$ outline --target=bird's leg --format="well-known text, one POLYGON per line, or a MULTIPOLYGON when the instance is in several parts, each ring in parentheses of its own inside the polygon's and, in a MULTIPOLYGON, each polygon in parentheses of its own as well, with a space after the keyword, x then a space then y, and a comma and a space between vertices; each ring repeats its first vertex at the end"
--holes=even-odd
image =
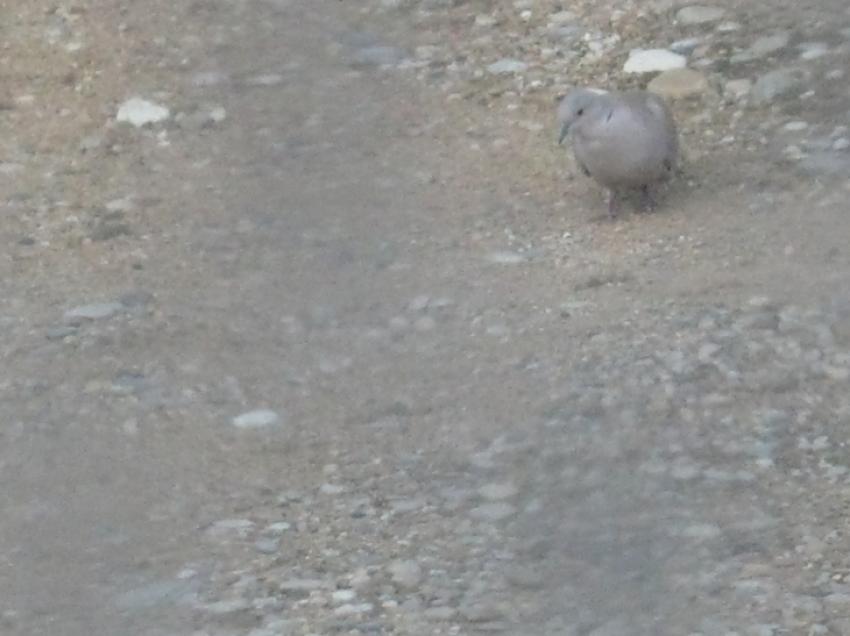
POLYGON ((649 186, 645 184, 641 187, 643 206, 646 211, 651 212, 656 209, 656 201, 651 191, 649 186))
POLYGON ((608 204, 608 210, 609 218, 613 219, 617 216, 619 207, 617 194, 614 188, 609 189, 608 204))

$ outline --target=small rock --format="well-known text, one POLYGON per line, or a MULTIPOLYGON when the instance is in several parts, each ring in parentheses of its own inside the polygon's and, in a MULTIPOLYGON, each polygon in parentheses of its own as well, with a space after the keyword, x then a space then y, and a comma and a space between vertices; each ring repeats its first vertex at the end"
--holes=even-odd
POLYGON ((512 504, 495 502, 482 505, 471 510, 470 515, 474 518, 483 521, 490 521, 492 522, 504 520, 514 515, 517 511, 512 504))
POLYGON ((406 52, 399 48, 391 46, 369 46, 357 50, 353 56, 353 64, 361 66, 393 66, 403 61, 407 56, 406 52))
POLYGON ((505 251, 490 252, 486 257, 489 262, 499 264, 517 264, 525 262, 528 260, 526 256, 517 252, 505 251))
POLYGON ((246 537, 254 527, 254 523, 250 520, 246 519, 225 519, 215 522, 208 530, 208 534, 215 536, 221 536, 230 534, 234 534, 240 537, 246 537))
POLYGON ((319 490, 321 494, 334 496, 341 494, 345 492, 345 487, 337 484, 326 483, 321 486, 319 490))
POLYGON ((209 87, 221 84, 227 81, 228 76, 223 73, 215 71, 209 71, 205 72, 200 72, 193 75, 191 79, 191 84, 196 87, 209 87))
POLYGON ((373 607, 371 603, 356 604, 358 605, 350 604, 345 604, 338 607, 333 612, 336 617, 346 617, 359 615, 368 613, 372 611, 373 607))
POLYGON ((418 331, 423 332, 432 331, 436 326, 436 321, 433 317, 429 316, 422 316, 416 320, 414 324, 414 328, 418 331))
POLYGON ((514 497, 518 492, 517 487, 511 483, 492 483, 481 487, 478 492, 483 498, 491 501, 495 501, 507 499, 514 497))
POLYGON ((457 610, 451 607, 445 606, 440 607, 431 607, 424 611, 424 617, 430 621, 448 621, 453 619, 457 613, 457 610))
POLYGON ((799 132, 808 129, 808 123, 804 121, 798 121, 793 121, 786 123, 783 127, 784 130, 790 132, 799 132))
POLYGON ((709 86, 707 78, 701 72, 685 68, 678 68, 662 72, 648 84, 648 90, 671 100, 683 99, 698 96, 706 92, 709 86))
POLYGON ((266 409, 259 409, 247 412, 233 418, 232 423, 235 427, 242 429, 254 429, 275 426, 280 423, 280 416, 274 411, 266 409))
POLYGON ((168 108, 141 98, 135 97, 126 101, 120 106, 115 119, 119 122, 129 123, 135 127, 139 127, 164 121, 170 116, 170 112, 168 108))
POLYGON ((79 324, 86 321, 91 321, 109 318, 123 310, 123 305, 116 302, 108 302, 79 306, 65 312, 64 317, 66 321, 71 324, 79 324))
POLYGON ((538 568, 527 566, 518 566, 509 570, 506 575, 507 581, 514 586, 527 589, 538 589, 544 587, 545 581, 542 573, 538 568))
POLYGON ((336 604, 348 603, 352 601, 356 598, 356 594, 353 590, 347 589, 341 589, 333 592, 332 597, 333 602, 336 604))
POLYGON ((77 327, 69 325, 70 326, 61 326, 49 328, 46 333, 47 340, 62 340, 77 333, 78 329, 77 327))
POLYGON ((416 588, 420 583, 422 576, 422 572, 420 567, 416 561, 409 560, 398 561, 391 564, 388 569, 391 578, 394 584, 403 589, 410 590, 416 588))
POLYGON ((664 71, 686 67, 687 60, 684 56, 665 49, 650 49, 646 50, 638 49, 634 49, 631 53, 622 70, 627 73, 647 73, 664 71))
POLYGON ((289 579, 277 583, 277 587, 281 592, 288 593, 308 593, 323 588, 325 584, 324 581, 317 579, 289 579))
POLYGON ((279 541, 275 539, 260 539, 255 542, 254 546, 256 551, 263 554, 274 554, 278 552, 280 545, 279 541))
POLYGON ((291 524, 287 522, 276 522, 269 525, 265 528, 264 532, 275 535, 282 534, 288 531, 292 528, 291 524))
POLYGON ((254 76, 249 78, 244 82, 249 86, 267 87, 279 85, 283 82, 283 76, 279 74, 271 73, 254 76))
POLYGON ((749 95, 752 89, 752 82, 748 79, 737 79, 727 81, 724 87, 724 96, 736 101, 749 95))
POLYGON ((840 137, 833 142, 831 146, 833 150, 838 151, 844 151, 850 149, 850 140, 846 137, 840 137))
POLYGON ((527 64, 519 60, 510 58, 504 58, 487 66, 487 70, 492 74, 500 75, 501 74, 512 74, 521 73, 527 70, 528 66, 527 64))
POLYGON ((247 599, 233 599, 231 600, 224 600, 199 606, 200 609, 209 613, 220 616, 244 611, 250 609, 251 605, 247 599))
POLYGON ((738 31, 742 28, 740 23, 732 21, 727 21, 718 25, 716 29, 719 33, 729 33, 738 31))
POLYGON ((466 620, 476 623, 480 623, 500 620, 505 616, 504 611, 497 603, 489 601, 477 601, 477 602, 466 604, 459 609, 460 613, 466 620))
POLYGON ((771 35, 760 37, 747 49, 731 57, 730 62, 734 64, 748 62, 768 56, 781 50, 787 46, 790 40, 790 33, 782 31, 771 35))
POLYGON ((822 42, 808 42, 800 44, 797 48, 801 51, 800 56, 802 60, 813 60, 824 56, 828 54, 829 48, 827 44, 822 42))
POLYGON ((701 43, 701 38, 687 38, 672 43, 669 48, 675 53, 683 55, 690 55, 701 43))
POLYGON ((417 313, 423 311, 427 309, 431 300, 428 295, 419 295, 412 300, 409 304, 408 307, 411 312, 417 313))
POLYGON ((803 81, 803 75, 801 71, 797 69, 786 69, 788 68, 771 71, 759 77, 755 83, 752 90, 752 98, 756 104, 764 104, 772 102, 793 92, 799 90, 803 81))
POLYGON ((165 581, 152 583, 129 591, 119 595, 114 601, 119 608, 137 610, 154 608, 160 606, 171 605, 189 600, 196 587, 194 581, 179 580, 175 581, 165 581))
POLYGON ((566 10, 562 10, 550 15, 548 20, 549 24, 560 25, 571 23, 576 21, 577 15, 571 11, 566 10))
POLYGON ((725 13, 723 8, 701 5, 693 5, 680 9, 676 14, 676 18, 677 22, 686 26, 703 24, 717 21, 722 18, 725 13))

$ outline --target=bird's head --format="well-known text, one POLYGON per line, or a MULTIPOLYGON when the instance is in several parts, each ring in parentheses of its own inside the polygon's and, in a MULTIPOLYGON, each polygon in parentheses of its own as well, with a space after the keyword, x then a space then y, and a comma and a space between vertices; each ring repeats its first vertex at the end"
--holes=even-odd
POLYGON ((573 125, 592 114, 603 107, 604 93, 588 89, 576 88, 569 91, 561 101, 558 108, 557 117, 560 130, 559 139, 559 144, 563 143, 573 125))

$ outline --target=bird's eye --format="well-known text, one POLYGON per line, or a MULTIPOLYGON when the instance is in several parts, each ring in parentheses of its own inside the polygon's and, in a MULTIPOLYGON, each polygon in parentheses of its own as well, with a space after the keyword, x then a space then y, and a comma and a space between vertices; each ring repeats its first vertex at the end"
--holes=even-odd
POLYGON ((578 116, 582 116, 584 112, 584 110, 585 109, 582 108, 578 109, 577 114, 578 116))

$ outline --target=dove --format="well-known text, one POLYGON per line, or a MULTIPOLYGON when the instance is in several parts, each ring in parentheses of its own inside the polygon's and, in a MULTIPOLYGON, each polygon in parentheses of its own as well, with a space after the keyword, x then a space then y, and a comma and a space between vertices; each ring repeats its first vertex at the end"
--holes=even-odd
POLYGON ((670 176, 675 168, 678 155, 678 142, 675 122, 669 109, 661 97, 645 91, 612 92, 606 93, 577 88, 570 91, 562 100, 558 109, 558 121, 560 125, 559 145, 569 136, 575 157, 583 172, 609 190, 608 211, 612 218, 617 214, 619 192, 625 188, 640 188, 649 208, 655 207, 650 186, 670 176))

